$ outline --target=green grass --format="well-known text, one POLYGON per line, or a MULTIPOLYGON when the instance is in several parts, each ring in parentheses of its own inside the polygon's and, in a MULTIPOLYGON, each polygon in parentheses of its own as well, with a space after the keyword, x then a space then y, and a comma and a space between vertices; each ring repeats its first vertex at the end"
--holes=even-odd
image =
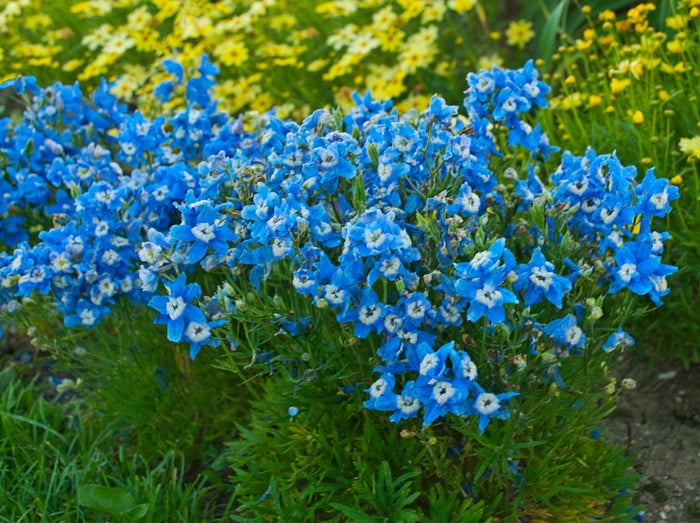
MULTIPOLYGON (((85 400, 74 395, 49 398, 39 393, 40 388, 35 380, 28 383, 21 380, 14 366, 7 366, 0 374, 0 505, 0 522, 105 521, 108 511, 89 507, 96 506, 94 496, 88 496, 93 485, 111 487, 110 493, 133 501, 133 505, 141 505, 140 520, 149 522, 170 521, 210 521, 224 518, 230 507, 226 506, 230 497, 223 482, 212 469, 199 473, 193 472, 186 462, 181 449, 172 448, 153 466, 141 456, 133 453, 128 445, 120 441, 112 423, 104 422, 87 409, 85 400)), ((120 515, 113 509, 111 521, 133 521, 135 513, 120 515)), ((100 500, 109 508, 109 498, 100 500)))

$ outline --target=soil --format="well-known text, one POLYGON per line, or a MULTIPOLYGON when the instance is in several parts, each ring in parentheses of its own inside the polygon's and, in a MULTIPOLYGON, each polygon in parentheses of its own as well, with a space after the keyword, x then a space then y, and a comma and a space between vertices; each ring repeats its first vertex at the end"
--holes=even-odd
POLYGON ((635 389, 622 391, 618 397, 617 408, 606 420, 604 428, 610 438, 622 445, 634 457, 635 471, 644 476, 637 488, 635 502, 644 506, 644 522, 687 523, 700 521, 700 362, 691 363, 688 369, 679 364, 661 368, 651 369, 643 362, 634 361, 631 356, 621 362, 616 371, 619 383, 623 378, 632 378, 638 383, 635 389))

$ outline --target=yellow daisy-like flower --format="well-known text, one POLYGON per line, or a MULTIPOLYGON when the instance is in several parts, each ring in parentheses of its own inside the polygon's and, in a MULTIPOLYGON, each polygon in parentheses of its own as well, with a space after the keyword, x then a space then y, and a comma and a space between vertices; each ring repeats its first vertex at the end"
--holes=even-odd
POLYGON ((504 63, 503 58, 497 54, 491 52, 491 54, 480 56, 477 63, 477 69, 482 69, 491 70, 492 66, 502 67, 504 63))
POLYGON ((623 90, 630 85, 631 81, 627 78, 623 79, 612 78, 610 82, 610 88, 613 94, 619 93, 623 90))
POLYGON ((632 115, 632 120, 635 125, 641 125, 644 121, 644 117, 643 113, 639 110, 635 110, 633 114, 632 115))
POLYGON ((476 0, 450 0, 448 3, 448 7, 456 12, 461 14, 469 11, 473 9, 476 3, 476 0))
POLYGON ((588 101, 588 107, 590 108, 594 108, 600 106, 602 102, 602 97, 597 95, 591 95, 589 96, 588 101))
POLYGON ((528 42, 534 37, 533 25, 531 22, 523 20, 511 21, 505 32, 508 44, 523 49, 528 42))
POLYGON ((681 138, 679 142, 679 146, 682 152, 690 157, 700 159, 700 135, 697 135, 691 138, 681 138))
POLYGON ((220 44, 214 50, 214 56, 218 58, 223 65, 230 66, 239 67, 247 61, 249 56, 249 52, 244 42, 231 39, 220 44))

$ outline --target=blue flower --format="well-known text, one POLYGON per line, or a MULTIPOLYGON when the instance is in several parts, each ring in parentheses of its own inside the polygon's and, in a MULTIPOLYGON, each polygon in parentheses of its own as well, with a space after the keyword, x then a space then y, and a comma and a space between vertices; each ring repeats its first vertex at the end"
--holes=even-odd
POLYGON ((193 224, 184 223, 180 225, 174 225, 170 230, 170 240, 184 242, 187 246, 186 256, 190 263, 195 263, 203 258, 210 248, 216 254, 224 255, 229 251, 228 241, 234 242, 238 236, 227 226, 231 217, 221 214, 218 210, 221 206, 214 208, 209 201, 203 200, 196 208, 196 217, 193 224))
POLYGON ((539 247, 534 251, 529 264, 520 264, 516 270, 518 278, 513 284, 514 289, 521 291, 525 289, 524 306, 530 306, 540 302, 544 296, 558 308, 562 307, 563 296, 572 289, 572 284, 567 278, 554 273, 554 265, 546 260, 539 247))
POLYGON ((393 374, 385 372, 364 392, 369 392, 370 398, 362 403, 367 409, 374 410, 387 411, 396 409, 396 395, 393 391, 395 384, 395 378, 393 374))
POLYGON ((630 346, 634 345, 635 343, 634 339, 620 327, 617 331, 610 335, 605 342, 602 347, 603 351, 607 353, 611 352, 619 348, 623 349, 630 346))
MULTIPOLYGON (((153 296, 149 302, 149 306, 161 313, 153 322, 157 324, 167 324, 167 336, 170 341, 177 342, 183 341, 183 337, 185 333, 185 327, 193 323, 200 325, 206 324, 206 318, 201 309, 191 303, 195 298, 199 298, 202 294, 199 285, 195 283, 185 285, 186 279, 185 274, 181 274, 175 281, 165 284, 168 291, 168 296, 153 296)), ((188 332, 188 339, 197 338, 198 335, 190 336, 188 332)))
POLYGON ((647 171, 642 183, 638 186, 636 190, 639 200, 637 206, 637 213, 647 216, 651 216, 664 217, 671 209, 670 202, 680 197, 678 188, 669 184, 669 180, 664 178, 658 180, 654 174, 654 168, 647 171))
POLYGON ((478 428, 482 434, 492 418, 505 419, 509 418, 509 412, 503 409, 502 403, 519 394, 515 392, 509 392, 497 394, 489 392, 485 392, 481 386, 475 383, 474 385, 475 391, 475 398, 473 404, 473 412, 479 416, 478 428))
POLYGON ((339 313, 337 317, 340 322, 354 322, 354 335, 359 338, 366 338, 371 331, 380 332, 383 327, 383 318, 385 314, 385 307, 383 303, 379 301, 377 294, 370 288, 364 288, 361 294, 359 304, 354 308, 344 312, 339 313))
POLYGON ((578 348, 583 347, 586 341, 586 337, 581 328, 577 326, 577 321, 574 315, 570 314, 561 319, 551 321, 542 329, 544 333, 568 349, 571 348, 578 348))

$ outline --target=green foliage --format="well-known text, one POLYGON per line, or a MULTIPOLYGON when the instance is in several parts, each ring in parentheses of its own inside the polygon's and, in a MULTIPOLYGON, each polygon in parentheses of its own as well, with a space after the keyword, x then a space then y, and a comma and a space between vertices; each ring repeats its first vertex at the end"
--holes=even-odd
POLYGON ((99 485, 84 485, 79 490, 79 501, 82 506, 96 510, 106 512, 118 518, 127 518, 131 520, 138 520, 146 516, 149 510, 149 503, 137 504, 132 494, 125 489, 120 487, 107 487, 99 485))
MULTIPOLYGON (((535 57, 543 58, 545 64, 550 65, 561 36, 577 34, 586 25, 587 17, 594 18, 604 10, 621 11, 639 4, 640 0, 589 0, 584 2, 567 0, 539 0, 522 2, 520 17, 526 20, 533 20, 535 29, 535 36, 532 43, 532 50, 535 57), (588 15, 581 11, 583 6, 590 10, 588 15)), ((655 13, 652 17, 652 22, 656 27, 660 26, 663 20, 673 12, 672 0, 659 0, 655 2, 656 8, 655 13)))
POLYGON ((216 484, 212 472, 188 473, 182 452, 177 448, 170 448, 156 463, 148 463, 115 437, 114 424, 105 424, 85 401, 74 394, 58 396, 52 400, 37 394, 38 383, 23 383, 18 377, 14 366, 7 366, 0 374, 0 507, 0 522, 15 523, 19 522, 96 521, 100 511, 125 515, 120 521, 134 521, 139 516, 141 521, 155 522, 180 521, 210 521, 223 517, 227 510, 225 490, 220 481, 216 484), (99 490, 89 485, 100 485, 99 490))
MULTIPOLYGON (((158 460, 173 448, 181 449, 190 459, 201 460, 213 445, 234 431, 233 421, 246 419, 246 396, 237 390, 230 374, 214 367, 212 358, 203 354, 202 364, 193 365, 186 350, 165 342, 159 327, 153 325, 153 312, 144 307, 134 307, 127 301, 118 305, 118 311, 96 329, 67 329, 58 323, 59 319, 48 309, 42 315, 46 324, 35 322, 31 330, 36 345, 52 353, 59 361, 59 365, 72 379, 67 384, 84 396, 88 408, 108 422, 113 422, 113 429, 120 439, 148 461, 158 460)), ((41 309, 42 305, 38 303, 34 306, 41 309)))

